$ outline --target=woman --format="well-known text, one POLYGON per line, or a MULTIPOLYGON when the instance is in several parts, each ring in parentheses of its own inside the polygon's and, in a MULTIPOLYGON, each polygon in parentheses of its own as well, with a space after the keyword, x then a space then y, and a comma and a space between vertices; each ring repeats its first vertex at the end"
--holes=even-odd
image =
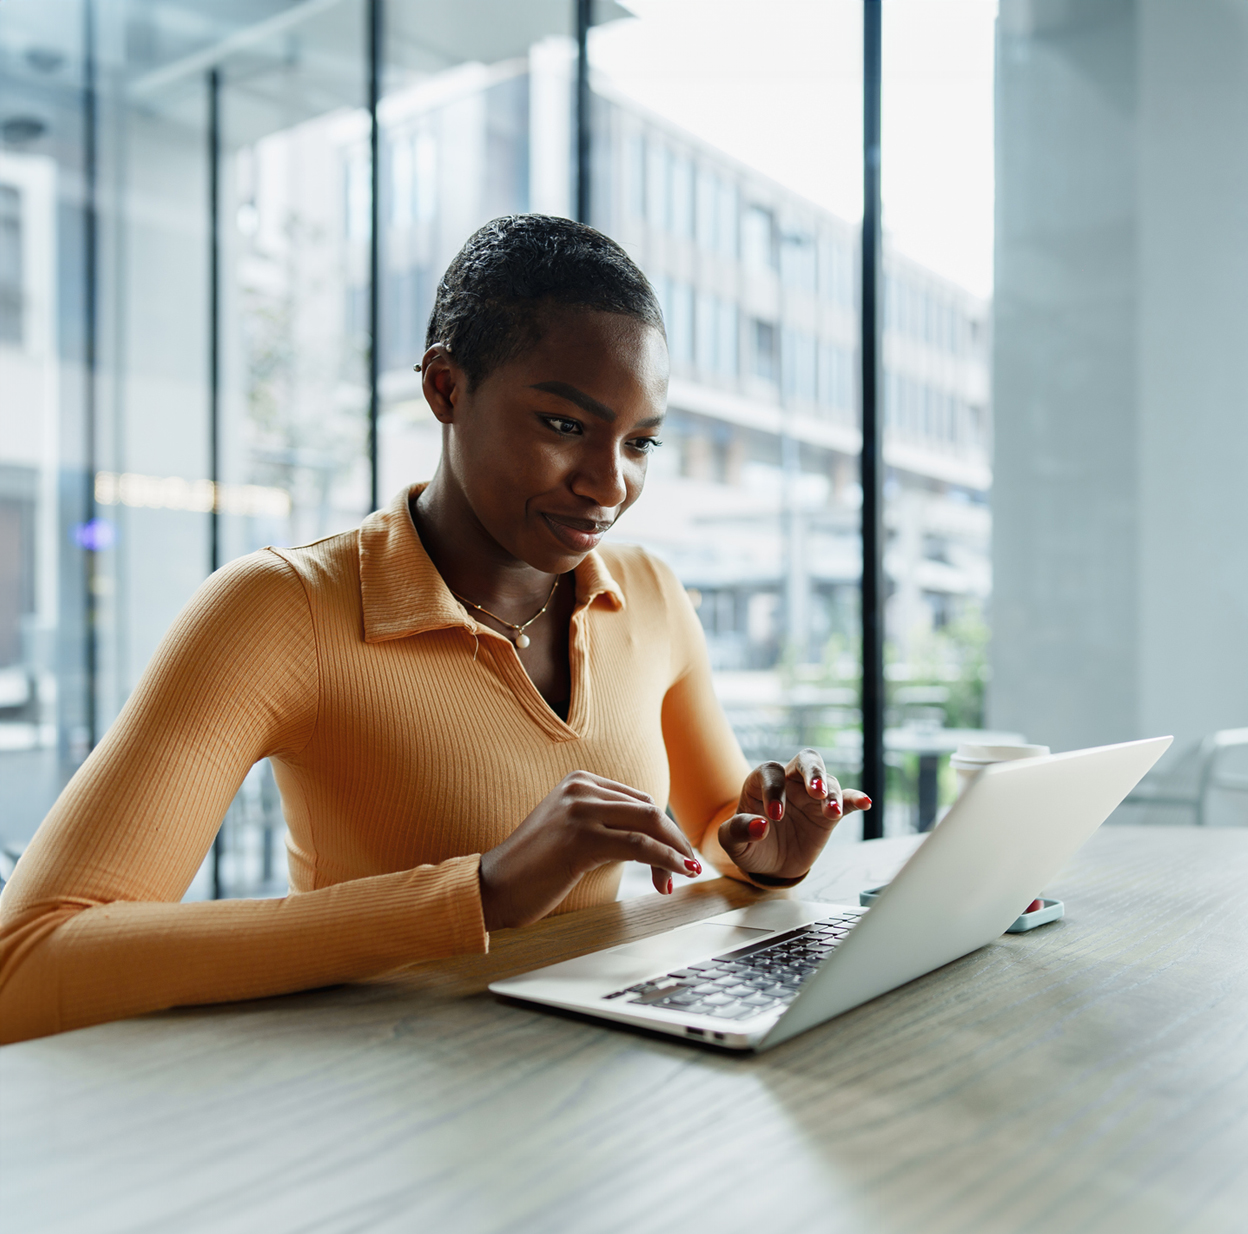
POLYGON ((814 750, 749 771, 714 697, 700 625, 670 570, 636 548, 597 548, 604 534, 639 497, 666 406, 667 352, 660 311, 646 279, 619 247, 589 227, 533 214, 497 220, 472 236, 439 285, 422 364, 424 396, 443 427, 443 456, 433 480, 405 492, 355 530, 299 549, 265 549, 219 570, 201 588, 167 635, 115 724, 60 796, 0 898, 0 1038, 13 1041, 172 1006, 251 998, 363 978, 418 960, 487 950, 489 932, 614 898, 622 859, 650 865, 658 892, 701 870, 698 850, 724 874, 769 887, 800 882, 843 812, 871 804, 827 775, 814 750), (180 903, 249 767, 270 757, 288 821, 292 894, 281 900, 180 903))

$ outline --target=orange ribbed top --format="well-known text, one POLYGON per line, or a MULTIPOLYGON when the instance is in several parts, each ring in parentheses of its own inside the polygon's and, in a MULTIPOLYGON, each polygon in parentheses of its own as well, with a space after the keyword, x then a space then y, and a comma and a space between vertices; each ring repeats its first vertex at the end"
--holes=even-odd
MULTIPOLYGON (((116 722, 67 786, 32 841, 0 899, 0 1041, 14 1041, 173 1006, 266 996, 372 976, 417 960, 487 950, 478 882, 479 854, 502 842, 564 775, 581 768, 644 790, 671 808, 695 846, 734 809, 748 768, 713 694, 702 628, 671 570, 635 547, 589 553, 576 572, 577 596, 570 631, 571 700, 566 724, 549 708, 524 671, 510 640, 475 622, 449 592, 414 531, 406 491, 355 530, 297 549, 266 549, 230 564, 206 581, 168 632, 116 722), (291 894, 283 899, 181 903, 247 770, 262 757, 271 758, 288 825, 291 894)), ((620 867, 611 864, 583 878, 558 909, 564 912, 614 898, 620 867)), ((735 874, 712 838, 707 854, 735 874)))

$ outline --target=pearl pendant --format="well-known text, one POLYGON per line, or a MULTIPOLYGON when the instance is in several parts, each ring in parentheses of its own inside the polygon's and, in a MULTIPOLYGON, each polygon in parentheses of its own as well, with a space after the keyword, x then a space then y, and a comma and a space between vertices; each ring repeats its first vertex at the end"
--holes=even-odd
POLYGON ((522 650, 530 647, 530 640, 525 633, 519 632, 516 636, 514 641, 517 648, 522 650))

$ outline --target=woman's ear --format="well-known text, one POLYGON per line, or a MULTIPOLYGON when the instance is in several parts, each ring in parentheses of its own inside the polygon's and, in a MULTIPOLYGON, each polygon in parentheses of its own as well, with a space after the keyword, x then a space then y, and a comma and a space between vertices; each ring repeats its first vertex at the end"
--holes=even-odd
POLYGON ((443 424, 451 424, 454 419, 455 408, 463 389, 466 376, 453 361, 449 349, 441 342, 432 345, 424 355, 420 367, 422 374, 422 392, 435 417, 443 424))

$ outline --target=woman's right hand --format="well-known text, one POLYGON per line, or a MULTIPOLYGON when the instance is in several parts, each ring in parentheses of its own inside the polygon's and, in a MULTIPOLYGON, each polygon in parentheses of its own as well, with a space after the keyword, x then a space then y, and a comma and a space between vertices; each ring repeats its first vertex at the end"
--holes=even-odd
POLYGON ((646 793, 585 771, 574 771, 556 786, 505 841, 481 856, 480 883, 485 929, 489 931, 529 924, 551 912, 586 873, 612 861, 637 861, 651 866, 654 885, 661 894, 671 893, 673 873, 692 878, 701 872, 701 865, 689 840, 646 793))

